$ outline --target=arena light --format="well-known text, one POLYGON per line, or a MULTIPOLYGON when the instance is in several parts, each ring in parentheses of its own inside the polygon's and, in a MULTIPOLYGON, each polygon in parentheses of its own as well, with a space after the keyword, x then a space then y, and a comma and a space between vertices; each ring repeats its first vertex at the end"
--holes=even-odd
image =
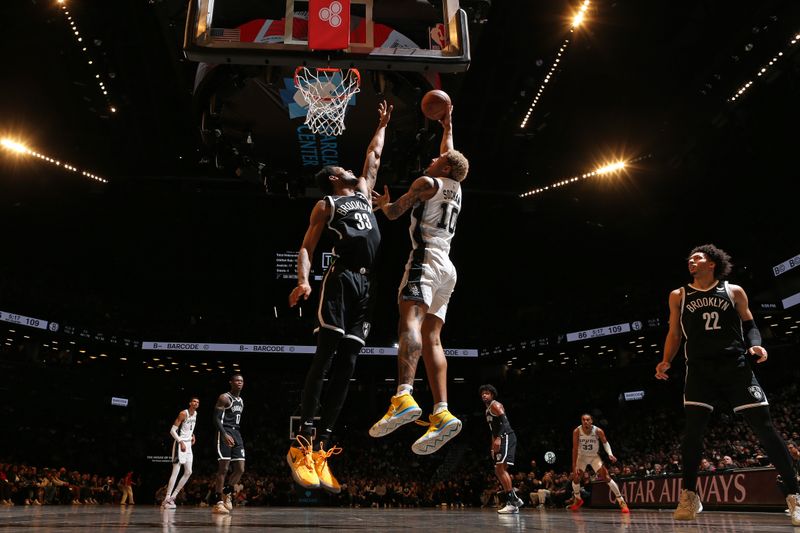
POLYGON ((586 13, 590 4, 590 0, 584 0, 584 1, 579 9, 578 13, 573 17, 571 27, 574 28, 580 25, 585 19, 586 13))
MULTIPOLYGON (((88 56, 87 61, 88 65, 92 66, 94 65, 94 61, 87 47, 83 46, 83 39, 80 31, 74 17, 67 8, 64 0, 57 0, 62 12, 65 17, 70 30, 76 39, 82 52, 88 56)), ((99 73, 95 72, 95 80, 97 80, 99 90, 106 102, 107 107, 111 113, 116 113, 116 109, 113 105, 109 96, 107 88, 104 84, 99 73)))
POLYGON ((90 172, 79 169, 71 164, 65 163, 34 150, 23 144, 8 138, 0 139, 0 146, 9 151, 15 153, 34 157, 40 160, 65 169, 70 172, 79 173, 88 178, 104 183, 108 183, 107 180, 90 172))
POLYGON ((767 62, 757 71, 755 76, 756 80, 750 79, 743 83, 739 88, 727 101, 732 103, 739 99, 748 91, 758 78, 762 78, 784 55, 784 51, 788 54, 789 50, 800 43, 800 33, 794 35, 785 47, 783 51, 780 51, 767 62))
POLYGON ((546 186, 528 191, 519 195, 520 199, 541 194, 545 192, 578 182, 592 177, 606 175, 621 171, 625 169, 628 163, 641 160, 644 156, 628 162, 620 161, 603 166, 589 172, 563 179, 546 186))
POLYGON ((20 153, 26 154, 31 151, 24 145, 20 143, 13 141, 9 139, 0 139, 0 145, 9 150, 20 153))
POLYGON ((624 169, 625 168, 625 164, 624 160, 619 162, 613 163, 602 167, 596 170, 596 174, 600 175, 609 173, 624 169))
MULTIPOLYGON (((562 43, 548 71, 538 89, 520 125, 521 130, 526 127, 532 115, 533 111, 541 99, 544 92, 545 88, 550 82, 554 75, 563 55, 566 51, 570 41, 568 36, 562 43)), ((577 14, 573 17, 569 32, 573 33, 576 27, 584 21, 586 12, 590 4, 590 0, 584 0, 577 14)))

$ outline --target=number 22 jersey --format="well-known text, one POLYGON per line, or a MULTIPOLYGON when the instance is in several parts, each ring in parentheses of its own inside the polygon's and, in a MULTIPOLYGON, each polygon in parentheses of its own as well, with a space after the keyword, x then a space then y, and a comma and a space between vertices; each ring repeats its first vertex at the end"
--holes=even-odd
POLYGON ((735 307, 733 295, 727 281, 719 281, 716 285, 706 290, 700 290, 690 285, 681 288, 681 310, 680 321, 685 340, 684 351, 687 362, 698 360, 726 360, 738 363, 744 362, 745 346, 741 319, 735 307))

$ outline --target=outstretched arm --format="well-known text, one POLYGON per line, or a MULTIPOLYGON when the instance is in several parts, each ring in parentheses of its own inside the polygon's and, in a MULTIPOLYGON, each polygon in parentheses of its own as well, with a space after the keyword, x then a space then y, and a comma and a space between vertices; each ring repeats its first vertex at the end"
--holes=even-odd
POLYGON ((663 380, 668 380, 667 372, 671 366, 671 362, 677 353, 681 339, 680 315, 681 297, 681 289, 676 289, 670 293, 669 300, 670 313, 669 324, 669 330, 664 345, 662 362, 657 364, 655 378, 663 380))
POLYGON ((454 148, 452 129, 452 116, 453 106, 450 104, 448 111, 440 122, 443 127, 443 134, 440 146, 440 155, 454 148))
POLYGON ((385 131, 391 117, 393 106, 387 104, 385 100, 379 104, 379 125, 367 149, 366 157, 362 174, 362 180, 358 180, 368 189, 360 191, 369 198, 374 187, 376 180, 385 139, 385 131))
POLYGON ((388 187, 384 187, 384 195, 380 196, 373 195, 373 201, 375 206, 381 209, 390 220, 394 220, 398 218, 418 202, 427 200, 435 194, 437 186, 435 181, 431 178, 426 176, 422 176, 414 181, 407 192, 394 202, 390 202, 388 187))
POLYGON ((311 260, 322 233, 327 222, 330 217, 330 205, 324 199, 317 202, 311 213, 310 222, 300 249, 298 253, 298 263, 297 267, 298 277, 298 284, 289 295, 289 304, 291 308, 296 305, 300 298, 307 299, 311 292, 311 288, 308 280, 311 266, 311 260))

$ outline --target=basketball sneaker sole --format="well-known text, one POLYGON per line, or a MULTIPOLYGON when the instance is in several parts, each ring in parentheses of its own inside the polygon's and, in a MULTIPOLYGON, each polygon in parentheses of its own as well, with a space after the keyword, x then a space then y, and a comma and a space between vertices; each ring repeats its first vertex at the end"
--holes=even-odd
POLYGON ((419 455, 428 455, 436 452, 450 440, 459 434, 462 428, 462 422, 458 419, 454 418, 436 432, 427 434, 415 442, 412 446, 412 451, 419 455))
POLYGON ((375 438, 379 438, 387 435, 391 433, 401 426, 415 421, 419 419, 422 413, 422 409, 418 407, 410 407, 386 420, 382 419, 370 428, 369 435, 375 438))

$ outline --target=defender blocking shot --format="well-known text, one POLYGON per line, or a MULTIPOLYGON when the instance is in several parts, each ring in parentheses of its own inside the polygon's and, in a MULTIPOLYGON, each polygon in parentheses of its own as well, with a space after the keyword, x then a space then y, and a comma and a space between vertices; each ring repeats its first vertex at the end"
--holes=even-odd
POLYGON ((327 195, 316 203, 298 255, 298 284, 289 295, 289 306, 295 306, 301 298, 307 299, 312 290, 309 283, 310 263, 323 231, 327 228, 335 237, 334 260, 323 277, 317 312, 317 347, 306 376, 301 401, 301 431, 285 456, 293 478, 303 488, 322 488, 332 493, 340 493, 341 487, 328 465, 329 457, 343 452, 340 447, 330 445, 329 440, 346 398, 358 354, 365 344, 370 328, 368 309, 370 293, 370 272, 381 238, 380 232, 373 211, 372 198, 385 140, 385 133, 393 108, 384 101, 378 107, 379 123, 368 147, 361 176, 357 177, 350 171, 338 166, 326 166, 316 174, 318 186, 327 195), (323 383, 331 369, 326 395, 320 406, 323 383), (314 427, 314 416, 321 409, 320 428, 314 427))

